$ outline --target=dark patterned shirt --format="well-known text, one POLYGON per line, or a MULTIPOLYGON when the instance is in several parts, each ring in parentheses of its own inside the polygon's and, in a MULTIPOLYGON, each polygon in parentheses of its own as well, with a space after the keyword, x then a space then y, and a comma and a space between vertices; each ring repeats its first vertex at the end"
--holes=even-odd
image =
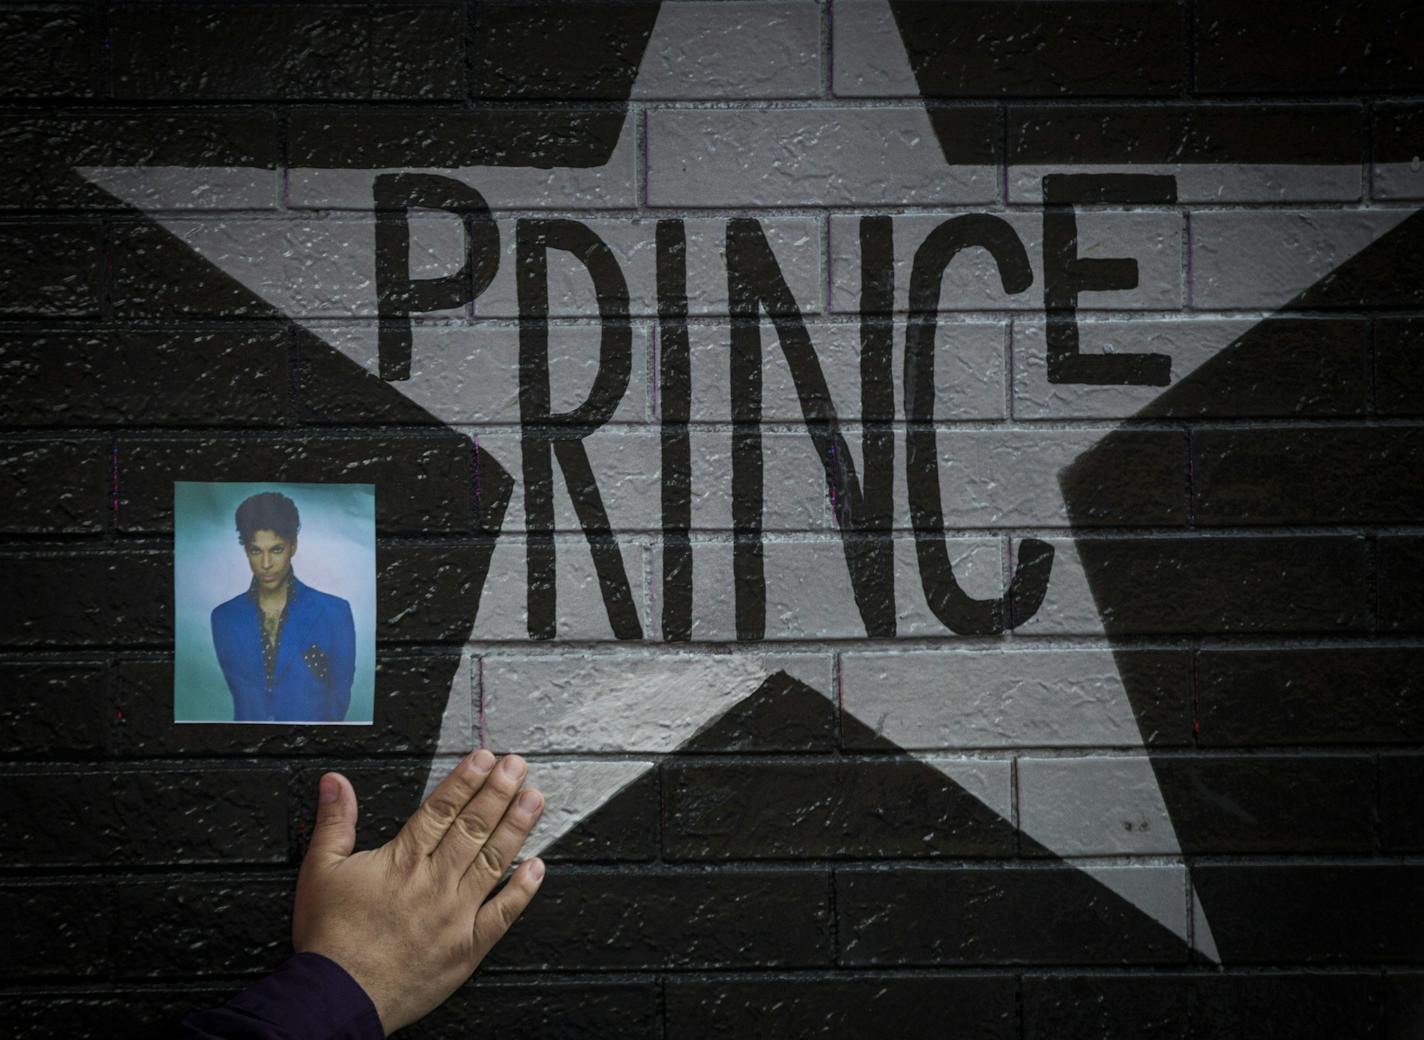
POLYGON ((286 600, 274 629, 269 626, 265 613, 261 607, 259 595, 259 582, 255 574, 248 591, 259 614, 259 630, 261 634, 263 657, 267 689, 271 690, 274 680, 275 668, 282 635, 296 592, 295 574, 289 567, 286 585, 286 600))

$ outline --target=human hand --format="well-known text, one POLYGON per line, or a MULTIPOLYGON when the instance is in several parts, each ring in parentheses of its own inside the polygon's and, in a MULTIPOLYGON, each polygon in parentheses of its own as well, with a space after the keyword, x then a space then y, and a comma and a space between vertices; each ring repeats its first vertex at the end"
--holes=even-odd
POLYGON ((381 848, 353 853, 358 806, 354 790, 345 776, 331 772, 321 777, 316 826, 298 877, 293 920, 294 950, 322 954, 343 967, 371 997, 387 1035, 416 1021, 443 1002, 473 971, 529 903, 543 879, 544 865, 538 858, 523 862, 497 896, 489 897, 543 810, 543 795, 532 789, 519 792, 528 767, 516 754, 499 761, 483 748, 462 760, 412 815, 397 836, 381 848))

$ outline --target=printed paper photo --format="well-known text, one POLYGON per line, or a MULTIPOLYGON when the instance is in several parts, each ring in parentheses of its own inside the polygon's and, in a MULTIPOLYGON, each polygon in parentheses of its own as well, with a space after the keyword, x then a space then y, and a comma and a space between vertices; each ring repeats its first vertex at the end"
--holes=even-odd
POLYGON ((175 482, 175 649, 174 722, 371 724, 374 695, 375 563, 374 484, 175 482))

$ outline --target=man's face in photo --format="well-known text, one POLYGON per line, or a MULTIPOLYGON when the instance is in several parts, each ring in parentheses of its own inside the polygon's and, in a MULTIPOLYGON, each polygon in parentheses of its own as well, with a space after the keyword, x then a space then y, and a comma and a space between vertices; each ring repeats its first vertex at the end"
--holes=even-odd
POLYGON ((248 563, 262 591, 273 591, 281 587, 286 580, 297 545, 297 539, 286 540, 272 530, 257 530, 246 547, 248 563))

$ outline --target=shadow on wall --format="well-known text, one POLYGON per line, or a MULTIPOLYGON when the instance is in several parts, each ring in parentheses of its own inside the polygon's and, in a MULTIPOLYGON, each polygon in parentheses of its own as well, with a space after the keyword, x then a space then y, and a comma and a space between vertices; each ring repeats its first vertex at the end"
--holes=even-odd
MULTIPOLYGON (((1265 420, 1369 415, 1373 378, 1364 312, 1377 314, 1381 350, 1419 344, 1420 321, 1387 315, 1424 304, 1424 213, 1416 213, 1256 326, 1137 414, 1135 420, 1181 420, 1190 432, 1186 522, 1181 532, 1139 537, 1093 535, 1096 511, 1120 489, 1135 447, 1131 419, 1064 470, 1060 479, 1082 565, 1144 735, 1151 731, 1156 689, 1130 664, 1134 643, 1163 637, 1189 640, 1197 648, 1194 742, 1205 749, 1417 741, 1424 735, 1424 653, 1417 647, 1252 648, 1252 640, 1368 637, 1419 630, 1424 619, 1418 590, 1424 542, 1418 535, 1307 530, 1312 525, 1414 525, 1424 518, 1424 434, 1417 426, 1363 425, 1299 429, 1265 420)), ((1154 770, 1223 964, 1269 963, 1288 956, 1342 962, 1417 961, 1424 952, 1424 883, 1415 869, 1324 865, 1202 863, 1200 857, 1241 852, 1355 856, 1376 855, 1373 755, 1308 755, 1295 750, 1280 755, 1153 757, 1154 770)), ((1407 850, 1392 838, 1386 826, 1383 852, 1407 850)))

